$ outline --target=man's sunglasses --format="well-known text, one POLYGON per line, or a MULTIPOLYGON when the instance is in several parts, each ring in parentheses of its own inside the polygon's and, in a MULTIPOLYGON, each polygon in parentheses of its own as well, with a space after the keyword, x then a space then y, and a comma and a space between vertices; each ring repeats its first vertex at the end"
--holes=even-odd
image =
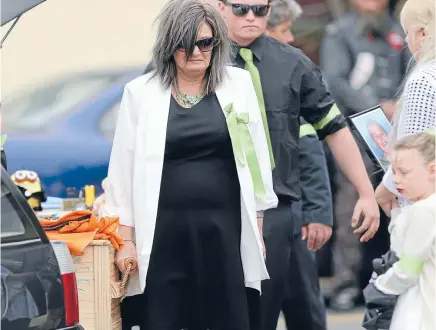
POLYGON ((230 6, 232 7, 232 11, 234 15, 240 17, 245 16, 249 13, 250 9, 256 17, 265 17, 268 13, 270 6, 269 4, 265 5, 249 5, 243 4, 231 3, 226 0, 222 1, 226 6, 230 6))
MULTIPOLYGON (((195 42, 195 46, 199 48, 200 51, 205 52, 209 52, 218 44, 217 40, 213 37, 208 37, 210 38, 206 38, 198 40, 195 42)), ((178 50, 185 52, 187 50, 182 46, 180 46, 179 45, 178 50)))

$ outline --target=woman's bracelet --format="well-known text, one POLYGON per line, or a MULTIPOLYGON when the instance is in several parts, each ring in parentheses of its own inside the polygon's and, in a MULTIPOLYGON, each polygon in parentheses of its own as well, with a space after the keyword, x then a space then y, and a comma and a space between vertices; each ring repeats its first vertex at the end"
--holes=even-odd
POLYGON ((124 242, 129 242, 129 241, 134 243, 136 246, 136 240, 134 239, 123 239, 124 242))
POLYGON ((264 216, 264 211, 257 211, 257 217, 259 218, 263 218, 264 216))

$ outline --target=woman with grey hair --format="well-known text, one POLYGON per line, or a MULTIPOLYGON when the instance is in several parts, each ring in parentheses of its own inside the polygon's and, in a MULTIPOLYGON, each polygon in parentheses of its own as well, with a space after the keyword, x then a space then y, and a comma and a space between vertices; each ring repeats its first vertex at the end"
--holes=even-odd
POLYGON ((227 66, 231 44, 224 21, 211 5, 197 0, 170 0, 160 15, 152 62, 155 70, 128 83, 125 88, 111 154, 106 194, 105 212, 120 219, 119 233, 126 243, 116 256, 117 267, 124 273, 126 259, 132 257, 138 261, 128 286, 128 294, 135 303, 133 309, 141 329, 166 330, 188 329, 193 330, 253 330, 250 308, 257 305, 261 281, 268 278, 264 257, 262 233, 263 211, 277 206, 277 200, 272 185, 271 162, 261 114, 250 74, 244 70, 227 66))
POLYGON ((293 43, 295 39, 293 34, 291 30, 293 23, 300 17, 302 13, 302 9, 300 5, 294 0, 274 0, 272 3, 269 17, 268 18, 267 28, 265 33, 269 36, 274 38, 284 43, 289 44, 293 43))

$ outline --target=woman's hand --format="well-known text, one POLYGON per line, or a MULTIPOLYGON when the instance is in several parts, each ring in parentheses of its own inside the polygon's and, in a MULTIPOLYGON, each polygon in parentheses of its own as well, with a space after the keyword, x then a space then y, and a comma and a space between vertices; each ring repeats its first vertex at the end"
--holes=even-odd
POLYGON ((260 216, 258 213, 257 220, 259 233, 261 241, 263 254, 264 259, 266 260, 266 249, 263 237, 263 216, 260 216))
POLYGON ((264 241, 262 234, 261 235, 262 250, 263 254, 264 260, 266 260, 266 249, 264 241))
POLYGON ((131 271, 131 275, 137 271, 137 252, 136 245, 131 241, 125 241, 124 244, 123 248, 121 250, 117 251, 115 258, 115 262, 119 270, 124 274, 126 270, 127 266, 125 262, 128 258, 132 258, 136 261, 134 265, 132 265, 131 271))
POLYGON ((391 217, 391 211, 395 204, 396 206, 396 195, 389 191, 384 184, 380 184, 377 188, 375 192, 375 195, 377 202, 383 210, 387 216, 391 217))

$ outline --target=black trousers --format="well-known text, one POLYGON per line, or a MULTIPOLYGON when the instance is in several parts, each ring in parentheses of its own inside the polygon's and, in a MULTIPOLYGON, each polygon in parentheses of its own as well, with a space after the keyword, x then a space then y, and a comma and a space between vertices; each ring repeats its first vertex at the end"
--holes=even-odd
POLYGON ((316 262, 313 256, 307 248, 307 241, 302 241, 300 235, 295 235, 294 225, 291 214, 291 204, 279 203, 278 207, 265 212, 263 232, 266 248, 266 263, 270 278, 262 283, 261 307, 262 311, 262 330, 276 330, 281 310, 284 313, 288 330, 326 330, 325 308, 321 299, 316 262))
POLYGON ((301 235, 298 235, 293 238, 288 280, 288 285, 285 298, 282 305, 282 309, 288 330, 326 330, 326 311, 319 284, 318 271, 315 256, 307 248, 307 241, 301 241, 301 235))
POLYGON ((270 279, 262 282, 261 308, 262 312, 262 330, 276 330, 279 317, 281 311, 287 285, 293 237, 293 225, 291 213, 291 203, 279 203, 277 208, 266 211, 264 217, 263 230, 263 234, 266 250, 266 263, 270 279))

